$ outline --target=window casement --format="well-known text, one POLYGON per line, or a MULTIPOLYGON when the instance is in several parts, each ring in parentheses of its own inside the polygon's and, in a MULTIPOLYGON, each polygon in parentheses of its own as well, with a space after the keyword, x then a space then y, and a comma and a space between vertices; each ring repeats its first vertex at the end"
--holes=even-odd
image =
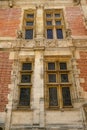
POLYGON ((19 107, 30 107, 31 92, 32 86, 32 71, 33 69, 32 62, 23 62, 21 66, 20 77, 19 92, 19 107))
POLYGON ((24 20, 23 27, 24 33, 24 37, 27 41, 27 39, 30 40, 34 38, 35 32, 35 26, 34 28, 35 24, 35 11, 33 10, 27 10, 29 11, 25 11, 24 14, 24 20))
POLYGON ((66 61, 58 61, 52 60, 54 61, 47 60, 45 66, 45 96, 46 104, 47 108, 63 108, 72 107, 71 98, 71 90, 70 75, 70 70, 68 68, 68 62, 66 61))
POLYGON ((54 10, 48 9, 50 10, 45 10, 45 30, 46 38, 49 39, 63 39, 64 37, 64 22, 63 13, 62 9, 54 10))

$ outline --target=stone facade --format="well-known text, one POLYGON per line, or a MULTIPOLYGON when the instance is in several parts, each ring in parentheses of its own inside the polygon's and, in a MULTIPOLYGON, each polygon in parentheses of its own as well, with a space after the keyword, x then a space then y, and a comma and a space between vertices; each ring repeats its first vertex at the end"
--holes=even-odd
MULTIPOLYGON (((42 1, 37 0, 33 1, 29 0, 0 0, 0 129, 7 130, 37 130, 41 129, 52 130, 87 130, 87 0, 46 0, 40 0, 42 1), (62 83, 53 86, 59 86, 59 96, 61 92, 60 86, 66 86, 66 85, 70 86, 71 92, 70 90, 72 106, 70 107, 63 107, 62 101, 61 101, 63 97, 60 96, 60 103, 58 108, 49 108, 49 98, 47 89, 48 85, 47 80, 48 80, 46 76, 49 71, 46 70, 46 64, 49 62, 55 62, 53 61, 63 62, 67 61, 69 70, 63 72, 65 73, 69 73, 69 77, 70 83, 60 84, 62 83), (45 15, 45 10, 58 10, 58 9, 63 11, 64 23, 64 39, 47 39, 46 37, 45 15), (28 62, 32 63, 32 71, 28 72, 32 75, 31 83, 29 87, 31 89, 30 102, 30 107, 20 107, 19 102, 20 88, 27 85, 20 83, 22 70, 21 69, 21 64, 26 62, 27 64, 28 62), (24 38, 25 33, 24 30, 24 14, 25 10, 34 10, 36 15, 35 16, 35 26, 34 24, 35 33, 34 38, 29 40, 24 38)), ((58 74, 62 73, 60 70, 58 74)))

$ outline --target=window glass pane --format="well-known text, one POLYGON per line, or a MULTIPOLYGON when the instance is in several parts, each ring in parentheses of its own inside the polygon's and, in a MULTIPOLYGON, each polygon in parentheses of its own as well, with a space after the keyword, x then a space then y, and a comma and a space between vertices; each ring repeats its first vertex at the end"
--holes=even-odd
POLYGON ((46 17, 49 18, 51 17, 51 14, 47 13, 49 14, 46 14, 46 17))
POLYGON ((26 24, 26 26, 33 26, 33 22, 27 21, 26 24))
POLYGON ((20 88, 20 96, 19 105, 24 106, 29 106, 30 104, 30 88, 20 88))
POLYGON ((33 29, 26 29, 25 32, 25 39, 33 39, 33 29))
POLYGON ((51 87, 53 88, 49 88, 49 106, 58 106, 58 102, 57 89, 56 87, 51 87))
POLYGON ((63 102, 63 106, 70 106, 71 104, 71 102, 70 91, 69 87, 63 87, 62 90, 63 102))
POLYGON ((32 70, 32 63, 23 63, 22 66, 22 70, 32 70))
POLYGON ((27 14, 27 18, 34 18, 34 14, 27 14))
POLYGON ((67 64, 65 62, 61 62, 60 65, 60 70, 66 70, 67 68, 67 64))
POLYGON ((68 82, 68 74, 61 74, 61 82, 68 82))
POLYGON ((47 38, 49 39, 53 39, 53 30, 51 29, 47 29, 47 38))
POLYGON ((61 21, 55 21, 56 26, 57 25, 61 25, 61 21))
POLYGON ((47 21, 47 25, 52 25, 52 21, 47 21))
POLYGON ((55 63, 51 62, 49 62, 48 65, 48 70, 55 70, 55 63))
POLYGON ((31 75, 29 74, 22 74, 21 77, 21 83, 31 83, 31 75))
POLYGON ((55 16, 56 17, 60 17, 60 13, 56 13, 55 16))
POLYGON ((48 74, 49 78, 49 82, 56 82, 56 74, 48 74))
POLYGON ((63 34, 62 29, 56 29, 57 38, 59 39, 63 39, 63 34))

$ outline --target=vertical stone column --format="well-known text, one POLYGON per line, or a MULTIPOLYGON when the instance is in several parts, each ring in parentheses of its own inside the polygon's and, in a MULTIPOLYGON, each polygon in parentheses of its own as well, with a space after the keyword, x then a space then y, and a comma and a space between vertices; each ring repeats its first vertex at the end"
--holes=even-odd
POLYGON ((43 14, 43 7, 44 9, 43 5, 37 5, 36 8, 36 38, 42 38, 43 37, 44 27, 43 14))
POLYGON ((80 84, 79 74, 79 70, 77 69, 76 56, 76 48, 74 47, 71 48, 72 54, 72 64, 73 74, 75 85, 74 83, 75 87, 75 99, 78 100, 82 98, 80 94, 81 87, 80 84))
POLYGON ((36 128, 36 126, 44 127, 44 85, 43 70, 43 48, 35 48, 35 58, 34 71, 34 75, 33 80, 34 78, 33 87, 33 110, 34 108, 33 115, 33 124, 36 128))

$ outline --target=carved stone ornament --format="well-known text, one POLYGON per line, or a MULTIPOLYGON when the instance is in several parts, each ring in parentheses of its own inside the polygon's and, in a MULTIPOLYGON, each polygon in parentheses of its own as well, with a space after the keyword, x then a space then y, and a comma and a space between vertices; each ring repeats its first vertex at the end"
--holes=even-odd
POLYGON ((83 105, 83 109, 85 114, 86 120, 87 122, 87 103, 83 105))
POLYGON ((87 18, 85 18, 85 24, 87 27, 87 18))
POLYGON ((73 0, 73 1, 75 5, 79 5, 81 1, 82 0, 73 0))
POLYGON ((66 29, 66 38, 71 38, 71 30, 70 29, 66 29))
POLYGON ((19 30, 17 32, 17 38, 22 38, 23 37, 22 32, 23 31, 19 30))
POLYGON ((13 5, 13 0, 8 0, 8 5, 11 9, 12 8, 14 4, 13 5))
POLYGON ((58 47, 58 42, 57 44, 56 40, 46 40, 45 42, 45 46, 48 47, 58 47))

